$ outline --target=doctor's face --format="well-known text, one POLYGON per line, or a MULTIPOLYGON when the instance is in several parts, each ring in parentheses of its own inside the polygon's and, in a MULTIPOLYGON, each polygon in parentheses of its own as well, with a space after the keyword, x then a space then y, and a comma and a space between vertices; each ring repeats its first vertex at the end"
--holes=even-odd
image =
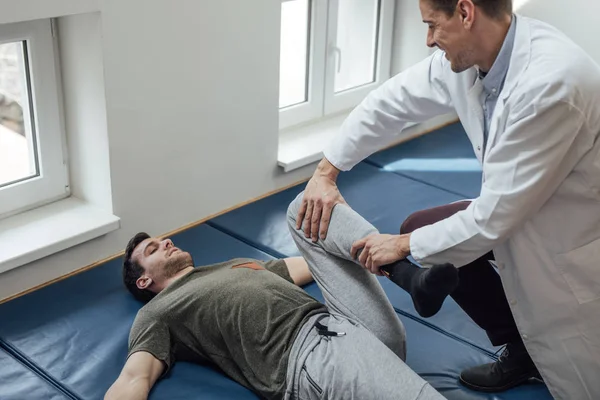
POLYGON ((443 11, 438 10, 431 4, 430 0, 420 0, 420 8, 423 20, 428 25, 427 42, 427 46, 431 48, 437 47, 444 51, 446 58, 450 61, 452 70, 457 73, 465 71, 475 65, 474 56, 475 51, 472 42, 472 37, 469 24, 465 24, 465 12, 469 12, 470 7, 464 7, 466 2, 472 4, 469 0, 459 0, 455 12, 450 16, 443 11))

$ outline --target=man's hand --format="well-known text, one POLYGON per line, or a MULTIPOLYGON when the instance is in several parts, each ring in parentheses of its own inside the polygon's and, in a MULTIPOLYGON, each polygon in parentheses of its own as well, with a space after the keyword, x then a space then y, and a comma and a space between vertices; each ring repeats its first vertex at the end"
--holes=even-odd
POLYGON ((339 172, 325 157, 320 163, 306 187, 301 206, 298 213, 297 220, 296 229, 301 229, 303 224, 305 236, 316 242, 320 236, 322 240, 326 238, 332 211, 335 205, 346 203, 338 189, 335 182, 339 172))
POLYGON ((380 267, 406 258, 410 253, 410 234, 402 235, 374 234, 359 240, 354 243, 351 249, 351 257, 356 260, 359 251, 363 250, 358 260, 362 266, 374 274, 382 276, 380 267))

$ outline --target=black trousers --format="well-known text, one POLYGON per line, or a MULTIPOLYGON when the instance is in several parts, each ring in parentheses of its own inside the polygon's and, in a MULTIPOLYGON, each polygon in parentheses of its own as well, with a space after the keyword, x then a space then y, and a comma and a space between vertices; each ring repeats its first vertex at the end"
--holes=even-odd
MULTIPOLYGON (((491 252, 469 264, 459 268, 459 287, 450 295, 462 309, 472 318, 475 323, 485 330, 492 344, 498 346, 521 340, 499 276, 495 269, 487 260, 494 260, 493 252, 491 252)), ((432 224, 449 217, 459 211, 466 209, 471 202, 464 201, 417 212, 409 216, 402 225, 400 232, 402 234, 409 233, 421 227, 432 224)))

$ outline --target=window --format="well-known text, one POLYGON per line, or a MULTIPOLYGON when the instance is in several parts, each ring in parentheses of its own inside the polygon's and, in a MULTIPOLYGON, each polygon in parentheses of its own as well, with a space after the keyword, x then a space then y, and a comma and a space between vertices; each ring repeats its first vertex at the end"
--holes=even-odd
POLYGON ((280 75, 280 128, 284 128, 347 110, 355 106, 372 90, 390 77, 391 50, 394 4, 393 0, 282 0, 280 75))
POLYGON ((68 196, 69 190, 67 168, 63 155, 64 149, 64 137, 61 125, 57 72, 52 25, 50 19, 30 22, 0 25, 0 218, 12 214, 61 198, 68 196))

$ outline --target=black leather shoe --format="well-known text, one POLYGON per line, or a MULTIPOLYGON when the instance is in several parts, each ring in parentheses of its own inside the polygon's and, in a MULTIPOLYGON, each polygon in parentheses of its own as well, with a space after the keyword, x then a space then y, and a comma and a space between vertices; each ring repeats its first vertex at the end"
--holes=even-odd
POLYGON ((528 353, 522 341, 515 343, 509 343, 497 361, 493 363, 478 366, 464 370, 461 374, 460 381, 463 385, 475 391, 488 392, 499 392, 504 391, 524 383, 532 379, 543 380, 528 353))

